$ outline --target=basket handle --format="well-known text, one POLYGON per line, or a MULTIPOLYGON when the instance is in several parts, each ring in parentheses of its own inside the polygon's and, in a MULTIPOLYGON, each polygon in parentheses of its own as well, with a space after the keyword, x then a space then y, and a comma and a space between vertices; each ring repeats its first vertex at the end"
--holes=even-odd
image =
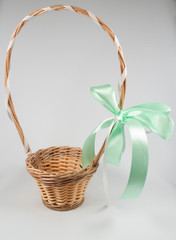
MULTIPOLYGON (((15 111, 10 91, 9 79, 7 78, 9 77, 10 65, 12 50, 16 39, 23 26, 32 18, 50 11, 57 10, 55 11, 68 10, 86 16, 93 20, 96 24, 104 29, 110 37, 114 43, 115 47, 117 48, 120 65, 121 77, 118 85, 120 94, 119 108, 122 109, 123 107, 125 97, 126 87, 126 78, 127 72, 122 50, 120 45, 118 39, 112 29, 107 26, 104 22, 89 11, 82 9, 78 7, 73 6, 55 5, 57 6, 52 6, 40 9, 33 12, 26 16, 18 25, 13 33, 8 46, 6 55, 5 64, 5 79, 6 101, 6 107, 10 118, 14 123, 16 127, 20 137, 25 150, 26 154, 30 153, 31 151, 30 147, 25 137, 22 129, 20 125, 16 114, 15 111)), ((103 152, 104 147, 102 146, 98 155, 96 156, 100 156, 103 152)))

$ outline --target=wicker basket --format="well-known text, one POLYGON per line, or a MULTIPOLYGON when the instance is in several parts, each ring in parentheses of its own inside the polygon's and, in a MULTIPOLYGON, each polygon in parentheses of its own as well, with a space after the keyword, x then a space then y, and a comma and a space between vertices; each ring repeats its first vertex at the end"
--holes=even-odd
MULTIPOLYGON (((123 75, 125 64, 121 47, 115 34, 105 23, 90 12, 77 7, 58 5, 56 6, 46 7, 33 12, 27 16, 19 23, 12 36, 9 43, 6 56, 5 69, 6 104, 9 117, 14 123, 16 127, 27 155, 26 164, 27 170, 33 177, 38 185, 44 205, 55 210, 69 210, 77 207, 82 204, 87 186, 92 176, 95 172, 98 166, 98 162, 104 151, 105 140, 99 152, 96 156, 91 164, 87 168, 83 169, 81 163, 82 152, 81 148, 69 147, 65 146, 59 147, 50 147, 45 149, 41 149, 34 153, 33 154, 25 137, 22 129, 18 121, 14 108, 10 92, 8 75, 9 77, 11 55, 15 40, 21 29, 31 18, 53 10, 57 11, 64 10, 69 10, 86 16, 90 18, 107 32, 110 37, 113 41, 118 52, 120 63, 121 74, 123 75)), ((126 79, 125 77, 121 87, 121 91, 119 107, 122 109, 125 95, 126 85, 126 79)))

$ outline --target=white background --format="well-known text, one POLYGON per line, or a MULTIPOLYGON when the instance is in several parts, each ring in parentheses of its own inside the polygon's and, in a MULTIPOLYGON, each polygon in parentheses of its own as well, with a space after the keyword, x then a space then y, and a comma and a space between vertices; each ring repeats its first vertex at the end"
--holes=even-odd
MULTIPOLYGON (((172 0, 107 0, 57 1, 37 0, 0 0, 0 120, 0 154, 1 158, 0 173, 0 238, 4 240, 20 239, 65 239, 113 239, 163 239, 174 240, 176 236, 176 180, 175 176, 176 166, 175 152, 176 136, 174 131, 172 139, 168 142, 153 134, 148 135, 150 156, 148 177, 143 192, 138 199, 130 201, 121 201, 117 200, 125 187, 130 167, 131 153, 131 147, 128 132, 126 150, 119 168, 109 166, 108 169, 112 203, 108 208, 104 208, 105 202, 102 181, 102 171, 101 164, 88 187, 84 204, 77 209, 67 212, 58 212, 52 211, 43 206, 35 183, 25 168, 25 154, 15 127, 8 118, 4 106, 4 87, 3 83, 5 54, 10 37, 17 24, 27 15, 36 9, 56 4, 75 5, 91 11, 99 17, 115 31, 122 46, 128 69, 127 88, 125 107, 129 107, 137 104, 156 101, 168 104, 172 110, 171 116, 176 120, 175 111, 176 70, 175 72, 176 54, 176 1, 172 0)), ((116 88, 120 73, 116 51, 107 34, 87 18, 70 12, 51 12, 33 19, 23 28, 15 44, 12 59, 10 78, 13 101, 22 127, 33 151, 46 147, 54 145, 82 146, 85 139, 98 123, 112 115, 92 98, 89 92, 89 87, 109 83, 116 88)), ((101 145, 104 135, 100 134, 97 144, 97 149, 101 145)))

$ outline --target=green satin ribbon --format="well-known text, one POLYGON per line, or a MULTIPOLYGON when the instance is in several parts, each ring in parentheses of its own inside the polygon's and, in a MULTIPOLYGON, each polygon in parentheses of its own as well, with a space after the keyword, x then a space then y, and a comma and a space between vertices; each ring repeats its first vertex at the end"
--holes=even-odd
POLYGON ((133 107, 129 108, 125 110, 120 110, 117 103, 116 99, 116 95, 114 90, 112 86, 108 84, 109 85, 97 86, 91 88, 91 93, 95 99, 99 102, 106 108, 115 115, 114 117, 107 119, 99 124, 90 135, 89 135, 84 144, 82 154, 82 164, 84 168, 88 166, 93 160, 95 156, 95 139, 97 132, 103 129, 111 127, 110 132, 108 139, 107 154, 107 162, 117 166, 120 164, 121 156, 124 150, 125 146, 124 126, 127 125, 131 137, 132 145, 132 161, 130 174, 127 186, 124 193, 122 194, 121 198, 125 199, 136 198, 141 193, 146 179, 148 166, 148 145, 146 133, 144 127, 146 127, 164 139, 168 141, 171 136, 174 124, 172 119, 168 116, 170 112, 170 108, 166 105, 162 103, 149 103, 137 105, 133 107))

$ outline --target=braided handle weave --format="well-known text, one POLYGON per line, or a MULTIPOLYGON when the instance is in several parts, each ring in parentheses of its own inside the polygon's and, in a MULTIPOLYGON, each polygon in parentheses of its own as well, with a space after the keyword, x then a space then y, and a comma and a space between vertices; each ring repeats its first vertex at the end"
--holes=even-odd
MULTIPOLYGON (((123 107, 125 97, 126 87, 126 77, 127 73, 126 69, 126 65, 124 60, 123 53, 118 40, 115 34, 104 22, 89 11, 87 11, 78 7, 73 6, 55 5, 57 6, 52 6, 40 9, 33 12, 26 16, 19 24, 13 33, 8 46, 6 55, 5 64, 5 78, 6 100, 6 105, 9 117, 14 123, 16 127, 20 137, 23 145, 27 154, 31 152, 30 146, 29 145, 25 137, 22 129, 20 125, 16 114, 15 111, 10 91, 9 79, 8 78, 10 69, 10 65, 12 50, 16 39, 23 26, 31 19, 36 16, 43 14, 47 12, 55 10, 55 11, 68 10, 88 17, 93 20, 96 24, 104 29, 110 37, 114 43, 115 47, 117 48, 120 65, 121 76, 118 87, 119 87, 120 92, 120 96, 119 107, 121 110, 123 107)), ((104 143, 97 156, 97 157, 101 155, 103 151, 104 145, 104 143)))

